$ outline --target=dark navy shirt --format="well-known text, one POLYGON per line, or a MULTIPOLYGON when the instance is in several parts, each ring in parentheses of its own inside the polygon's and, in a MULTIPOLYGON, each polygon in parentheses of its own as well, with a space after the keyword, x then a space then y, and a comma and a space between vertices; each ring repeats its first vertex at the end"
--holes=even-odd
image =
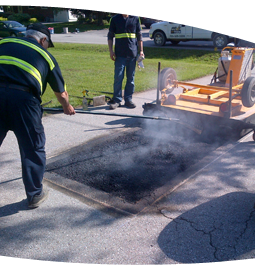
POLYGON ((111 19, 108 36, 108 39, 112 41, 115 36, 115 55, 118 57, 136 57, 137 55, 137 39, 138 41, 142 40, 141 28, 139 18, 135 16, 129 16, 125 18, 120 14, 113 16, 111 19))
POLYGON ((65 92, 65 84, 58 64, 54 57, 46 50, 33 38, 5 38, 0 41, 0 82, 3 83, 17 84, 29 88, 32 94, 41 101, 41 96, 44 92, 48 82, 55 93, 56 92, 65 92))

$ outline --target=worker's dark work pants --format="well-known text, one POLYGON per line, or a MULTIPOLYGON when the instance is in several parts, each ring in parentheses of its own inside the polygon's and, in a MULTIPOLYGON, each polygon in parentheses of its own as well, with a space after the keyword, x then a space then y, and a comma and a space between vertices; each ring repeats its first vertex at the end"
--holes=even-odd
POLYGON ((127 78, 125 87, 124 92, 124 100, 126 101, 130 101, 132 100, 132 96, 134 92, 135 88, 134 79, 135 77, 136 59, 135 57, 126 57, 128 58, 122 57, 117 57, 115 61, 114 80, 114 95, 113 97, 114 101, 120 103, 122 100, 122 84, 126 69, 126 78, 127 78))
POLYGON ((45 146, 45 138, 44 129, 42 123, 42 109, 39 101, 29 93, 20 90, 5 88, 0 88, 0 147, 9 129, 12 130, 16 136, 20 151, 22 170, 22 176, 28 201, 31 201, 34 196, 40 194, 42 190, 42 181, 46 163, 45 146))

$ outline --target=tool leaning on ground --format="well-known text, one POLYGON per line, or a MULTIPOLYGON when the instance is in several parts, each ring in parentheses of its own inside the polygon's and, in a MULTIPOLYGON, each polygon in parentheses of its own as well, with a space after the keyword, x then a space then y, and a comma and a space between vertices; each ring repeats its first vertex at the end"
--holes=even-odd
MULTIPOLYGON (((135 115, 116 113, 111 113, 99 112, 76 109, 75 111, 76 113, 87 114, 101 115, 112 116, 128 117, 135 118, 147 119, 156 120, 172 121, 173 122, 181 125, 191 130, 200 135, 202 132, 202 130, 201 130, 179 120, 180 119, 164 117, 156 116, 135 115)), ((44 107, 43 110, 47 112, 63 112, 63 109, 59 108, 54 108, 44 107)))

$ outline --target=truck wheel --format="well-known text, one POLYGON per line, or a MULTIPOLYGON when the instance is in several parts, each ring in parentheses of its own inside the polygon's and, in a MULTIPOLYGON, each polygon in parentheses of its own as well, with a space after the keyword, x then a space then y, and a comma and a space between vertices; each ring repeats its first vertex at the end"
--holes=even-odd
POLYGON ((225 47, 228 43, 228 37, 224 35, 220 34, 216 34, 213 39, 213 43, 214 47, 221 48, 225 47))
POLYGON ((166 38, 164 33, 160 31, 156 32, 155 31, 154 37, 154 41, 155 45, 162 46, 164 46, 166 42, 166 38))
POLYGON ((242 88, 241 92, 241 96, 242 102, 245 107, 252 107, 255 103, 255 77, 248 77, 245 81, 242 88))
POLYGON ((168 93, 171 93, 174 89, 173 84, 173 80, 177 80, 177 76, 175 70, 171 68, 166 68, 162 70, 160 74, 160 91, 164 90, 162 89, 167 89, 168 93))

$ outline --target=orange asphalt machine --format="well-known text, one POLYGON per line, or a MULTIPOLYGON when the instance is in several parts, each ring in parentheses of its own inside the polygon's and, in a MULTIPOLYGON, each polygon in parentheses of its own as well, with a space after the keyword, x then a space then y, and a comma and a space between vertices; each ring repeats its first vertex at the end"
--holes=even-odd
MULTIPOLYGON (((217 69, 213 77, 211 84, 205 85, 194 84, 177 80, 176 72, 171 68, 165 68, 160 72, 160 62, 158 66, 158 82, 156 103, 145 103, 143 106, 143 115, 152 115, 159 112, 170 117, 175 117, 195 127, 199 128, 204 135, 225 131, 229 133, 241 136, 253 129, 255 132, 255 77, 251 77, 251 71, 253 67, 253 48, 239 47, 226 47, 222 50, 217 69)), ((255 134, 253 138, 255 141, 255 134)))

